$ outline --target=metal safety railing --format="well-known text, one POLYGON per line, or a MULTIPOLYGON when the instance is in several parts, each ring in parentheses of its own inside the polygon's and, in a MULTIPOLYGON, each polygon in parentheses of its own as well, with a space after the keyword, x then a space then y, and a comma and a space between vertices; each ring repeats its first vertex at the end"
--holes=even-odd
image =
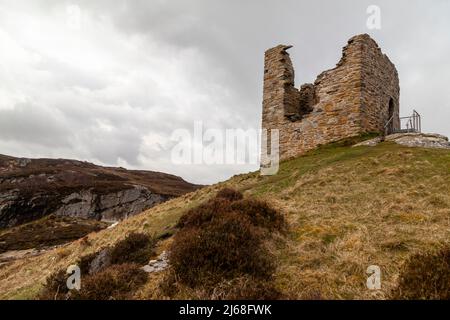
POLYGON ((411 132, 420 133, 421 131, 421 115, 415 110, 413 110, 413 115, 406 117, 399 117, 400 123, 397 129, 394 124, 394 120, 396 116, 395 114, 391 116, 389 120, 386 123, 384 127, 384 134, 386 135, 394 133, 407 133, 411 132))
POLYGON ((411 116, 407 117, 401 117, 400 120, 401 124, 400 129, 401 132, 421 132, 421 115, 415 110, 413 110, 413 114, 411 116))

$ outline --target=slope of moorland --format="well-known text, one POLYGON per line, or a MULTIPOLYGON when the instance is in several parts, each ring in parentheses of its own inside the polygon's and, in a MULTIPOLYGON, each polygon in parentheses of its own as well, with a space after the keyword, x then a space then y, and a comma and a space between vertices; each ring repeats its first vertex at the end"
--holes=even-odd
MULTIPOLYGON (((227 186, 242 191, 246 197, 250 196, 266 200, 283 214, 288 223, 288 232, 269 246, 276 264, 273 283, 279 291, 291 298, 356 299, 385 299, 396 285, 401 267, 408 257, 416 253, 426 252, 450 244, 450 150, 403 147, 391 142, 385 142, 373 147, 366 146, 353 148, 347 143, 336 143, 324 146, 301 157, 281 163, 279 174, 272 176, 261 176, 257 173, 238 175, 225 182, 204 188, 158 205, 143 213, 121 222, 117 227, 93 233, 82 239, 39 256, 19 260, 0 266, 0 299, 32 299, 36 296, 45 280, 50 274, 73 263, 81 256, 97 251, 122 239, 131 232, 143 232, 160 238, 156 250, 158 255, 173 241, 171 235, 177 231, 176 224, 186 210, 206 201, 222 188, 227 186), (371 265, 379 265, 382 272, 382 289, 375 292, 366 288, 367 267, 371 265)), ((137 299, 156 299, 164 298, 158 289, 168 270, 158 273, 152 273, 144 286, 133 295, 137 299)), ((195 292, 186 291, 178 294, 175 298, 195 298, 195 292)))

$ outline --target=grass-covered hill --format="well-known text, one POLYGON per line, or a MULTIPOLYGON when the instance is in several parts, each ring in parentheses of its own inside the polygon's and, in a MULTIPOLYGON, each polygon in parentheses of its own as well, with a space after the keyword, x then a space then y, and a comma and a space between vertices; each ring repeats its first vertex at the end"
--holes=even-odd
MULTIPOLYGON (((35 257, 19 260, 0 266, 0 299, 24 298, 31 299, 36 297, 49 275, 67 267, 81 257, 100 250, 123 239, 132 232, 146 233, 158 239, 155 256, 171 246, 179 229, 179 219, 188 210, 206 202, 224 187, 231 187, 242 192, 245 198, 254 198, 266 201, 283 215, 287 223, 287 229, 266 244, 275 266, 271 282, 276 289, 286 297, 297 299, 386 299, 397 285, 400 273, 406 261, 415 254, 429 252, 450 244, 450 150, 409 148, 388 141, 373 147, 351 147, 349 143, 337 143, 324 146, 301 157, 282 163, 278 174, 273 176, 261 176, 257 173, 238 175, 225 182, 204 188, 158 205, 143 213, 121 222, 117 227, 97 232, 68 245, 35 257), (366 286, 367 267, 371 265, 380 266, 382 274, 382 290, 368 290, 366 286)), ((132 297, 138 299, 160 299, 165 297, 161 288, 167 280, 170 268, 162 272, 150 274, 144 285, 134 292, 132 297)), ((172 298, 199 298, 198 290, 185 289, 177 292, 172 298)))

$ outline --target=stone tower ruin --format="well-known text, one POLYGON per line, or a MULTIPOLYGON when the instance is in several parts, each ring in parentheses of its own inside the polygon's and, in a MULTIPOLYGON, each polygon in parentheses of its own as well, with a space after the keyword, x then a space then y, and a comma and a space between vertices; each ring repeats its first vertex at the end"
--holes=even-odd
POLYGON ((280 45, 265 51, 262 127, 268 130, 279 129, 279 142, 280 160, 288 159, 302 154, 320 145, 368 132, 384 132, 386 123, 393 118, 387 130, 392 132, 400 127, 399 110, 399 82, 397 70, 394 65, 368 34, 353 36, 344 48, 342 57, 335 68, 322 72, 312 84, 304 84, 296 89, 294 81, 294 69, 287 51, 291 46, 280 45))

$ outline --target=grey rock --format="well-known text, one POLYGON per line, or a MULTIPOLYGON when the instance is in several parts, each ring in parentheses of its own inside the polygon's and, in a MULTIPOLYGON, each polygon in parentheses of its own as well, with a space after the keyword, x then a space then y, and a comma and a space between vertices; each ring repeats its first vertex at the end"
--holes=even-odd
POLYGON ((151 266, 147 265, 146 264, 143 268, 142 266, 142 270, 143 270, 148 273, 150 273, 155 272, 155 268, 151 266))
POLYGON ((163 251, 159 256, 157 260, 150 260, 148 264, 141 268, 146 272, 149 273, 157 272, 160 272, 166 269, 169 265, 168 255, 166 251, 163 251))
MULTIPOLYGON (((397 134, 393 134, 385 137, 385 141, 391 141, 403 146, 414 147, 431 148, 450 149, 450 143, 447 137, 439 134, 413 133, 399 133, 397 134)), ((357 144, 353 147, 364 146, 375 146, 381 142, 381 138, 379 137, 373 139, 367 140, 357 144)))
POLYGON ((93 274, 97 272, 102 270, 111 265, 111 257, 110 252, 111 252, 109 248, 108 248, 101 250, 97 255, 92 261, 90 265, 89 272, 89 274, 93 274))
POLYGON ((99 195, 92 192, 92 190, 85 190, 75 193, 70 194, 61 201, 62 204, 54 213, 61 216, 74 216, 84 218, 100 219, 104 221, 116 222, 142 212, 152 206, 165 200, 164 196, 150 192, 147 188, 139 186, 134 186, 133 188, 104 195, 99 195))
POLYGON ((20 167, 26 167, 30 162, 31 164, 31 159, 25 158, 21 158, 17 160, 17 165, 20 167))

